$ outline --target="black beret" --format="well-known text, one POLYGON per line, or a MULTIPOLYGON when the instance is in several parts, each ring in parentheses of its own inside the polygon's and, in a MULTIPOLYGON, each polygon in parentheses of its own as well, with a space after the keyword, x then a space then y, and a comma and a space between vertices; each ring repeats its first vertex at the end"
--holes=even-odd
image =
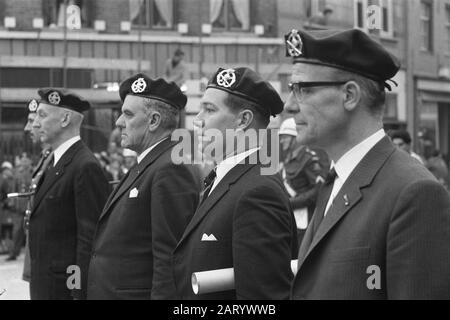
POLYGON ((395 76, 400 68, 400 64, 399 60, 388 52, 384 47, 358 28, 349 30, 341 31, 332 30, 307 32, 300 30, 292 30, 289 34, 285 35, 286 55, 292 57, 294 63, 303 63, 324 65, 344 70, 361 75, 368 78, 383 84, 390 90, 391 86, 385 82, 395 76))
POLYGON ((270 83, 261 78, 256 72, 248 68, 241 67, 239 68, 226 69, 220 68, 210 80, 208 84, 207 88, 215 88, 240 97, 254 103, 259 106, 264 114, 275 116, 283 111, 284 104, 279 95, 270 83))
POLYGON ((27 106, 29 113, 36 113, 39 103, 36 99, 34 99, 30 100, 27 104, 27 106))
POLYGON ((187 97, 183 94, 178 86, 173 82, 168 82, 161 78, 154 80, 143 74, 139 73, 123 81, 120 87, 120 97, 123 102, 128 94, 162 101, 180 110, 184 109, 187 102, 187 97))
POLYGON ((89 102, 83 98, 73 93, 61 88, 43 88, 38 90, 38 93, 41 98, 40 103, 45 103, 57 107, 65 108, 79 113, 83 113, 91 108, 91 106, 89 102))

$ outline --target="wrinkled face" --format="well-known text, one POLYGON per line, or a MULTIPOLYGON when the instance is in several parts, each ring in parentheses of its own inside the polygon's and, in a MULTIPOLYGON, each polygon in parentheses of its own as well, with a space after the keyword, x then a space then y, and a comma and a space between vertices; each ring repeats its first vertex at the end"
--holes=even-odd
POLYGON ((399 138, 395 138, 392 140, 395 145, 400 149, 406 151, 408 153, 410 153, 410 145, 406 143, 405 142, 403 139, 399 138))
MULTIPOLYGON (((297 140, 302 145, 316 146, 325 148, 338 140, 342 131, 345 131, 347 118, 343 103, 344 96, 340 86, 327 86, 325 87, 320 87, 302 88, 295 94, 291 92, 284 107, 287 112, 292 115, 296 123, 298 135, 297 140)), ((310 82, 335 81, 332 76, 332 69, 323 66, 299 63, 294 65, 291 82, 310 82)))
POLYGON ((233 146, 226 143, 226 129, 236 129, 239 123, 238 114, 232 112, 226 104, 225 104, 228 93, 214 88, 208 88, 206 91, 200 102, 200 111, 197 115, 194 121, 195 131, 200 142, 202 152, 216 140, 211 140, 211 134, 207 134, 209 129, 214 129, 219 130, 223 139, 223 154, 219 155, 215 154, 214 156, 220 159, 224 155, 230 154, 233 150, 233 146))
POLYGON ((29 113, 28 115, 27 122, 24 128, 24 133, 25 131, 29 135, 31 139, 34 144, 40 143, 38 132, 34 127, 33 129, 33 123, 37 115, 35 114, 37 113, 29 113))
POLYGON ((122 109, 122 113, 116 122, 116 126, 121 130, 121 147, 130 149, 134 151, 139 152, 145 148, 145 140, 151 133, 149 130, 149 117, 146 112, 146 108, 143 103, 143 98, 131 95, 128 95, 125 99, 122 109))
POLYGON ((63 129, 62 124, 63 120, 63 110, 57 107, 52 106, 44 103, 40 103, 36 113, 36 116, 33 123, 33 128, 42 143, 48 144, 52 145, 57 140, 63 129))

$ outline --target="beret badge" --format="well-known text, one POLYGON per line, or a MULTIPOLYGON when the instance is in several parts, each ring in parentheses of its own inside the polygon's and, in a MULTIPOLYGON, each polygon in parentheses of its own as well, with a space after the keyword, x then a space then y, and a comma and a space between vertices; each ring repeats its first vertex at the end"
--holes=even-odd
POLYGON ((48 95, 48 100, 51 104, 55 105, 59 105, 61 101, 61 98, 58 92, 54 91, 48 95))
POLYGON ((28 105, 29 112, 32 112, 33 113, 37 111, 38 106, 38 102, 34 99, 30 101, 28 105))
POLYGON ((226 88, 230 88, 236 81, 236 74, 234 69, 226 69, 222 71, 217 75, 216 81, 219 86, 226 88))
POLYGON ((303 42, 297 30, 294 29, 285 37, 287 54, 292 57, 298 57, 302 55, 303 55, 303 42))
POLYGON ((132 92, 135 93, 141 93, 145 91, 147 87, 147 84, 144 78, 138 78, 137 80, 132 83, 131 88, 132 92))

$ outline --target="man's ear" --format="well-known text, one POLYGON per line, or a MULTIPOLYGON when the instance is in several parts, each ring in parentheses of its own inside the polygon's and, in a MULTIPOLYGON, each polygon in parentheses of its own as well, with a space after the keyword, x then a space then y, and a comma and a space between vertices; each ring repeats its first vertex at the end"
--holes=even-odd
POLYGON ((244 130, 244 131, 250 126, 254 119, 254 115, 252 111, 248 109, 247 109, 240 111, 238 115, 238 124, 237 129, 244 130))
POLYGON ((71 112, 63 112, 62 114, 61 127, 64 128, 68 126, 71 122, 72 114, 71 112))
POLYGON ((360 85, 354 81, 349 81, 343 86, 344 94, 344 102, 343 100, 344 108, 348 111, 352 111, 356 109, 356 108, 360 103, 362 98, 362 94, 360 85))
POLYGON ((156 111, 152 111, 149 116, 148 123, 149 121, 149 131, 153 132, 157 130, 157 129, 160 125, 161 121, 161 115, 160 113, 156 111))

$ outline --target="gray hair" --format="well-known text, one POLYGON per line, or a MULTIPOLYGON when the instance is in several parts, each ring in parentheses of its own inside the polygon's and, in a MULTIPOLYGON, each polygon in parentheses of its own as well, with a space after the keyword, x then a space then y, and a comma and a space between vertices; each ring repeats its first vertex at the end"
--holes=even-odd
POLYGON ((380 83, 360 75, 342 70, 335 70, 333 76, 336 81, 355 81, 360 86, 362 95, 362 99, 363 105, 367 106, 371 114, 375 116, 382 116, 384 113, 386 97, 386 93, 384 89, 384 85, 380 83))
POLYGON ((167 130, 172 131, 178 128, 180 119, 180 111, 176 108, 164 102, 155 99, 145 98, 144 104, 146 111, 148 115, 151 111, 155 111, 159 113, 161 117, 161 121, 160 126, 163 129, 167 130))

